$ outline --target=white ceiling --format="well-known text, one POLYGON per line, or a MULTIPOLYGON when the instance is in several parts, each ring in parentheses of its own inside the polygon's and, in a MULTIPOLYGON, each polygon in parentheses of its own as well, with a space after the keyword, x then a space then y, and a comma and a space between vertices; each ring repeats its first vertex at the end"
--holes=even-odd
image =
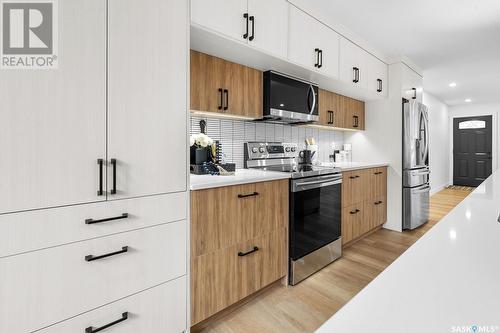
POLYGON ((389 57, 407 56, 424 71, 424 90, 434 95, 449 105, 465 104, 465 98, 471 98, 473 103, 483 103, 500 102, 500 0, 324 0, 290 0, 300 7, 311 10, 327 23, 333 22, 340 23, 389 57), (453 88, 448 87, 450 82, 456 82, 457 86, 453 88))

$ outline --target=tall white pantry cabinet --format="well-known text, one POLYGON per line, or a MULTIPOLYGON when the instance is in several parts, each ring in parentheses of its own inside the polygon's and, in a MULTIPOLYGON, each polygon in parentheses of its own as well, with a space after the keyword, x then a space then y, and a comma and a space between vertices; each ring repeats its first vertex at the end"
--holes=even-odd
POLYGON ((59 67, 51 70, 1 70, 0 78, 0 332, 20 333, 33 332, 153 332, 180 333, 187 330, 187 249, 188 245, 187 204, 187 85, 189 38, 189 2, 184 0, 58 0, 59 67))

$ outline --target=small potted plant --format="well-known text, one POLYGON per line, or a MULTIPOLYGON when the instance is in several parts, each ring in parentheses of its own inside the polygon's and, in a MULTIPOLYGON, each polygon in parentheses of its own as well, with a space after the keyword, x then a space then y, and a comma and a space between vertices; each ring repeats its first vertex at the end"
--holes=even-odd
POLYGON ((201 133, 200 134, 190 135, 190 155, 191 155, 190 159, 191 164, 201 165, 208 160, 209 156, 209 149, 214 143, 212 139, 205 134, 201 133))

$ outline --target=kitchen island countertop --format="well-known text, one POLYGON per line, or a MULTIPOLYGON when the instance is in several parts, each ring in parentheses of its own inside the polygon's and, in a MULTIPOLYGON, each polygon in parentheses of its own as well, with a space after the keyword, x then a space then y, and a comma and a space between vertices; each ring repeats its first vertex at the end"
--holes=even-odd
POLYGON ((316 331, 316 333, 340 332, 344 333, 379 332, 389 333, 454 332, 500 332, 500 248, 500 223, 498 222, 500 210, 500 171, 497 171, 478 187, 463 201, 380 274, 316 331))

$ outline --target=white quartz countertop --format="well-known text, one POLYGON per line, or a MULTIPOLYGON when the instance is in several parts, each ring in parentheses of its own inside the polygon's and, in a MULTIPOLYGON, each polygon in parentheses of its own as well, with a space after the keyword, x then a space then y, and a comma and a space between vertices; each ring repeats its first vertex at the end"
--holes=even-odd
POLYGON ((291 178, 289 173, 270 171, 266 171, 250 169, 236 169, 235 175, 229 176, 205 175, 190 175, 190 190, 196 190, 235 185, 252 183, 266 181, 268 181, 291 178))
POLYGON ((417 333, 428 332, 438 333, 445 332, 500 332, 500 224, 497 220, 500 212, 500 171, 497 171, 481 185, 458 206, 429 231, 324 324, 316 333, 349 332, 417 333))
POLYGON ((354 162, 341 162, 337 163, 325 162, 320 164, 323 166, 328 166, 340 168, 343 171, 349 171, 363 169, 371 168, 384 167, 388 166, 390 164, 381 162, 382 163, 376 163, 354 162))
MULTIPOLYGON (((196 190, 212 188, 235 185, 283 179, 290 178, 291 174, 282 172, 255 170, 256 169, 237 169, 234 176, 229 176, 196 175, 190 174, 190 190, 196 190)), ((328 166, 340 168, 342 171, 346 171, 387 166, 387 163, 372 163, 350 162, 346 162, 344 163, 321 163, 322 166, 328 166)))

